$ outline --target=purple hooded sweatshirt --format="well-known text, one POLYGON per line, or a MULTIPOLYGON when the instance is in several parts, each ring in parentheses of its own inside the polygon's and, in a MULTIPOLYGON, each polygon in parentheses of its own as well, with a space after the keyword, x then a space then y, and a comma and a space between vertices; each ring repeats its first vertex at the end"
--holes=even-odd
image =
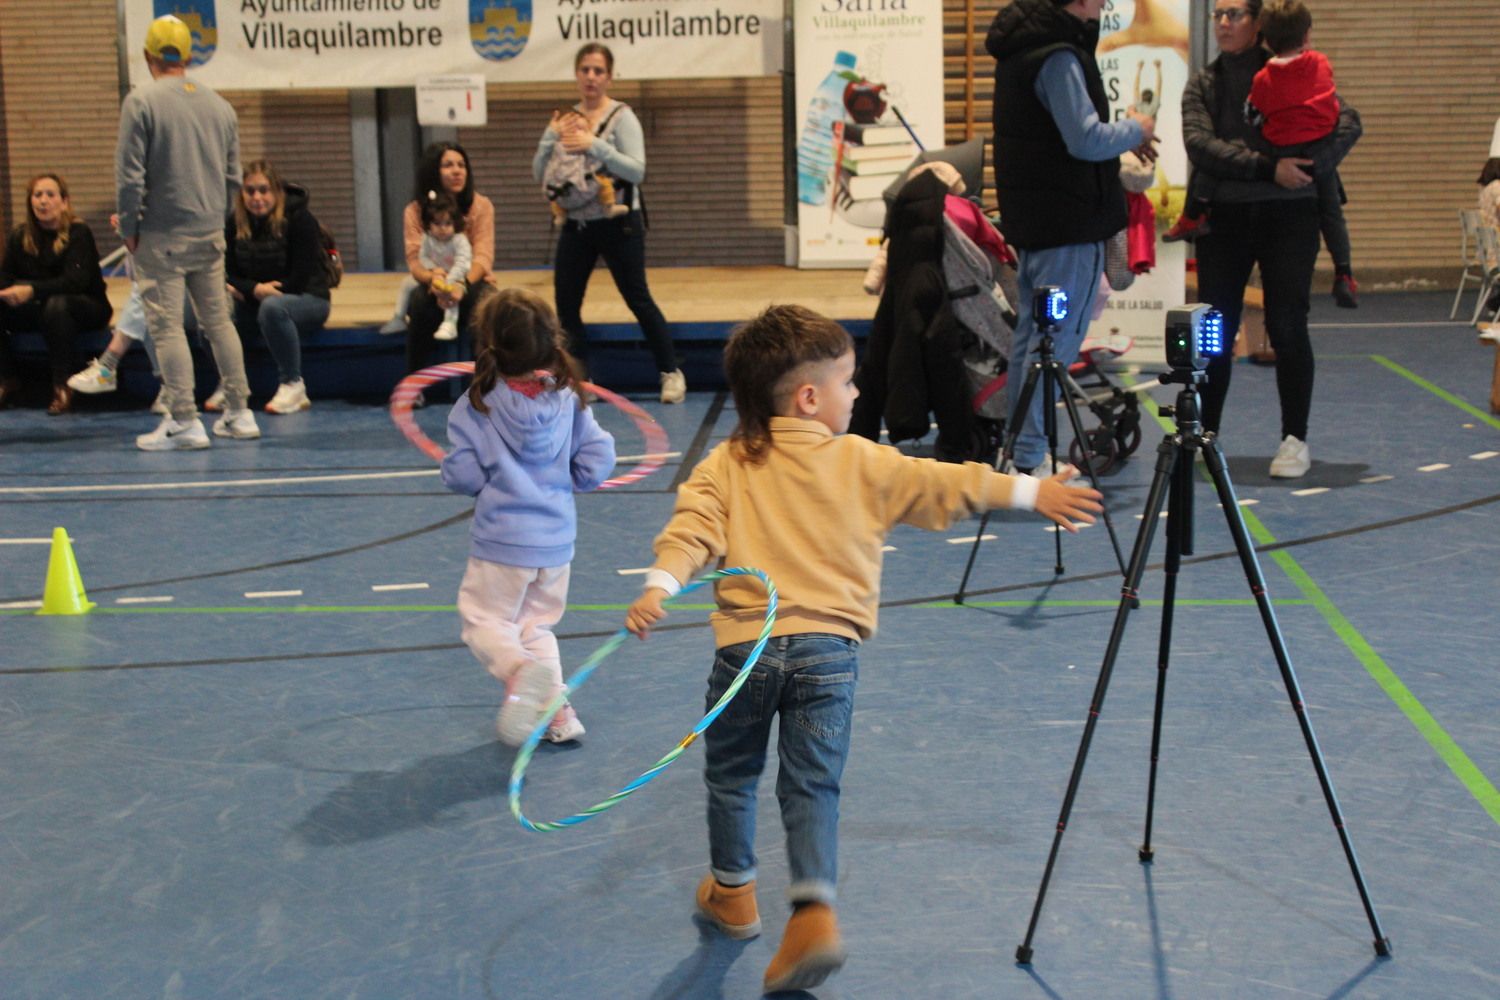
POLYGON ((583 408, 573 390, 544 391, 531 398, 501 381, 483 398, 490 411, 487 415, 475 411, 466 393, 453 407, 448 417, 448 434, 453 448, 441 465, 442 481, 451 490, 477 498, 471 529, 471 557, 527 569, 563 566, 573 559, 576 530, 575 493, 595 490, 613 470, 616 455, 613 437, 598 425, 590 409, 583 408))

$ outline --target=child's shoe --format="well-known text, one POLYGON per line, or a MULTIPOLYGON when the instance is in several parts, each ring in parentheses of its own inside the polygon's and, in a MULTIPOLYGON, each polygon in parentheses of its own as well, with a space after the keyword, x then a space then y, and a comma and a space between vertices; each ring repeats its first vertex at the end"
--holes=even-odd
POLYGON ((663 404, 679 404, 684 401, 686 390, 685 376, 681 369, 676 369, 672 371, 660 373, 660 383, 661 387, 659 399, 663 404))
POLYGON ((833 908, 825 903, 812 902, 799 905, 789 920, 777 952, 765 973, 763 985, 766 992, 813 988, 844 965, 846 957, 833 908))
POLYGON ((508 695, 497 716, 497 734, 500 740, 508 746, 517 747, 524 743, 539 720, 542 710, 554 692, 552 679, 546 668, 536 661, 527 660, 517 668, 508 686, 508 695))
POLYGON ((1191 240, 1210 233, 1209 217, 1206 213, 1192 218, 1183 213, 1162 237, 1164 242, 1175 242, 1185 240, 1191 240))
POLYGON ((456 324, 444 320, 438 327, 434 334, 434 339, 438 341, 452 341, 457 339, 458 333, 456 324))
POLYGON ((393 317, 381 326, 378 331, 382 335, 389 335, 404 334, 407 330, 407 324, 404 317, 393 317))
POLYGON ((543 738, 548 742, 559 743, 576 740, 586 734, 586 730, 570 704, 565 704, 553 717, 546 730, 543 738))
POLYGON ((1357 291, 1359 286, 1351 274, 1339 274, 1335 276, 1332 293, 1337 306, 1342 308, 1353 309, 1358 307, 1357 291))
POLYGON ((724 935, 734 939, 749 939, 760 935, 761 926, 755 894, 755 881, 732 887, 721 884, 710 874, 705 876, 698 887, 696 895, 698 912, 724 935))
POLYGON ((117 387, 117 376, 115 370, 104 365, 102 356, 91 361, 86 368, 68 378, 67 385, 78 392, 86 394, 96 394, 114 392, 117 387))

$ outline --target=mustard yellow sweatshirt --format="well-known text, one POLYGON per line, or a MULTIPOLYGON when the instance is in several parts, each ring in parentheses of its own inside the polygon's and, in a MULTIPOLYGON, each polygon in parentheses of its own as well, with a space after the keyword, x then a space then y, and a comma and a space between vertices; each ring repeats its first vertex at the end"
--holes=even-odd
MULTIPOLYGON (((876 631, 883 543, 887 534, 898 522, 933 530, 945 528, 961 516, 999 507, 1032 508, 1036 493, 1036 480, 1003 475, 980 463, 949 464, 911 457, 858 436, 836 435, 817 421, 780 417, 771 419, 772 447, 760 465, 738 460, 727 441, 714 448, 679 489, 673 515, 653 545, 657 561, 645 584, 649 586, 664 572, 680 585, 692 580, 704 567, 746 566, 761 569, 777 584, 780 600, 774 636, 826 632, 864 641, 876 631)), ((732 577, 716 582, 717 611, 711 617, 719 647, 757 638, 764 621, 767 592, 754 577, 732 577)))

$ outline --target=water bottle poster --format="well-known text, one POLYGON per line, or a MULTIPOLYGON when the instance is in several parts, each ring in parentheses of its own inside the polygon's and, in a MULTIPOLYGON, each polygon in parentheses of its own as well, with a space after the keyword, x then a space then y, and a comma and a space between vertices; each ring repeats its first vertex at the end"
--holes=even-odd
POLYGON ((1101 14, 1101 38, 1096 54, 1114 118, 1118 119, 1131 109, 1155 117, 1159 157, 1154 165, 1143 164, 1129 153, 1122 158, 1122 178, 1131 199, 1133 234, 1129 244, 1135 280, 1126 291, 1112 291, 1104 300, 1090 331, 1090 340, 1130 346, 1123 360, 1158 365, 1164 358, 1166 311, 1184 302, 1186 261, 1190 244, 1160 239, 1182 211, 1185 201, 1188 167, 1181 129, 1181 97, 1189 76, 1189 0, 1108 0, 1101 14))
POLYGON ((795 0, 794 19, 798 267, 867 267, 879 244, 885 213, 885 194, 924 149, 942 148, 944 141, 942 37, 942 5, 928 0, 795 0))

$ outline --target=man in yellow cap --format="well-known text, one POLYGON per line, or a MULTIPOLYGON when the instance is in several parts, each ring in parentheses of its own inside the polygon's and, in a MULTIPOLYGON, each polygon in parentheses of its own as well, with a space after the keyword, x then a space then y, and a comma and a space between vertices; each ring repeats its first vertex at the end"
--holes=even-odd
POLYGON ((241 183, 237 119, 232 107, 211 89, 185 76, 192 54, 192 33, 186 22, 169 15, 153 20, 145 38, 144 53, 153 82, 133 90, 123 101, 116 155, 117 204, 121 234, 134 257, 135 275, 145 307, 148 331, 158 355, 169 413, 155 431, 136 438, 137 447, 150 451, 208 448, 211 442, 197 414, 193 363, 183 326, 184 296, 190 296, 200 325, 208 339, 226 392, 224 414, 212 425, 215 436, 247 439, 261 436, 250 409, 241 343, 231 322, 224 273, 224 220, 241 183))

